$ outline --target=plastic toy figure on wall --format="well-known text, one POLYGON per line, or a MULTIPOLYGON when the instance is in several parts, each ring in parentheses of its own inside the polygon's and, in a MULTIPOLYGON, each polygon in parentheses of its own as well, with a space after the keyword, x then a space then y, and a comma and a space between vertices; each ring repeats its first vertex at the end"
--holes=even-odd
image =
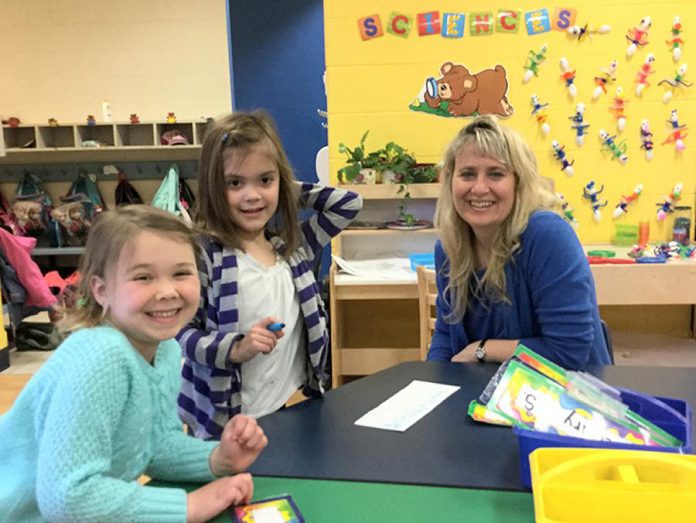
POLYGON ((508 84, 505 68, 500 65, 472 74, 464 65, 445 62, 440 69, 441 77, 437 79, 433 77, 426 79, 423 94, 423 100, 418 99, 408 106, 411 110, 449 117, 466 117, 484 114, 491 114, 503 117, 507 117, 513 114, 513 107, 509 104, 507 96, 508 84))
POLYGON ((573 176, 574 172, 573 165, 575 161, 569 159, 565 150, 564 146, 556 140, 552 140, 552 153, 554 157, 561 165, 561 170, 569 176, 573 176))
POLYGON ((634 201, 640 196, 643 191, 643 184, 637 184, 630 195, 622 195, 620 201, 616 206, 611 216, 615 219, 619 218, 628 212, 628 205, 634 201))
POLYGON ((527 83, 534 76, 538 76, 539 72, 539 66, 545 61, 548 48, 547 44, 543 44, 538 52, 531 50, 529 51, 526 63, 524 67, 525 71, 522 82, 527 83))
POLYGON ((616 159, 622 164, 627 163, 628 159, 626 152, 627 146, 624 140, 617 141, 616 135, 610 135, 605 129, 600 129, 599 133, 599 137, 602 144, 601 147, 602 151, 610 152, 612 160, 616 159))
POLYGON ((617 87, 613 101, 613 104, 609 107, 609 111, 613 114, 616 120, 617 126, 618 131, 623 131, 625 127, 626 122, 626 118, 625 111, 627 101, 624 96, 622 87, 617 87))
POLYGON ((678 152, 684 151, 685 147, 684 140, 688 134, 687 126, 680 123, 677 110, 673 109, 670 114, 670 117, 667 123, 670 127, 670 132, 666 139, 662 143, 662 145, 673 143, 675 144, 675 150, 678 152))
POLYGON ((583 40, 587 35, 591 40, 592 34, 608 34, 611 30, 611 26, 606 24, 600 26, 596 28, 589 26, 589 24, 584 24, 583 26, 577 25, 572 26, 567 29, 568 34, 579 42, 583 40))
POLYGON ((672 49, 673 61, 678 62, 681 57, 682 49, 684 42, 681 37, 682 28, 681 19, 679 16, 675 16, 673 20, 671 31, 671 38, 666 41, 667 45, 672 49))
POLYGON ((674 213, 674 204, 681 199, 683 187, 683 183, 679 182, 674 187, 669 196, 664 196, 661 202, 655 204, 659 207, 659 208, 656 214, 657 221, 664 221, 668 214, 674 213))
POLYGON ((650 129, 650 125, 648 119, 644 119, 641 121, 640 130, 641 147, 645 152, 646 160, 652 160, 653 156, 654 143, 653 140, 653 134, 650 129))
POLYGON ((675 89, 682 87, 690 87, 694 84, 685 81, 685 78, 688 67, 684 62, 676 71, 673 78, 664 79, 657 83, 660 85, 667 84, 666 90, 662 98, 663 103, 667 103, 673 96, 675 89))
POLYGON ((589 201, 592 209, 593 217, 598 223, 601 219, 601 208, 607 205, 608 201, 600 199, 599 195, 604 191, 604 185, 598 188, 594 180, 592 180, 583 187, 583 198, 589 201))
POLYGON ((560 66, 562 71, 561 78, 564 82, 568 90, 568 94, 571 98, 575 98, 577 94, 577 88, 574 83, 575 82, 576 72, 574 69, 571 69, 567 58, 563 57, 560 60, 560 66))
POLYGON ((649 53, 646 58, 640 69, 636 75, 636 96, 641 96, 645 88, 650 85, 648 81, 648 76, 655 72, 652 66, 655 60, 654 54, 649 53))
POLYGON ((616 81, 616 73, 618 66, 618 60, 613 60, 607 68, 600 68, 601 75, 594 77, 594 81, 597 87, 595 89, 593 93, 593 100, 597 100, 602 94, 607 92, 606 84, 616 81))
POLYGON ((645 46, 648 42, 648 31, 652 24, 651 17, 647 16, 640 21, 638 26, 628 30, 626 38, 630 43, 627 49, 627 56, 629 57, 633 55, 639 46, 645 46))
POLYGON ((546 107, 550 104, 548 103, 542 103, 537 95, 531 95, 531 102, 532 108, 531 115, 535 117, 540 130, 543 135, 546 136, 550 133, 550 126, 548 123, 548 116, 546 107))
POLYGON ((556 195, 557 198, 561 207, 562 216, 568 223, 577 228, 579 225, 577 220, 574 215, 574 210, 561 192, 557 192, 556 195))
POLYGON ((572 121, 571 128, 574 132, 576 136, 576 144, 581 147, 584 143, 584 137, 587 133, 587 129, 591 126, 584 121, 585 105, 582 103, 578 103, 576 106, 576 112, 573 116, 567 117, 572 121))

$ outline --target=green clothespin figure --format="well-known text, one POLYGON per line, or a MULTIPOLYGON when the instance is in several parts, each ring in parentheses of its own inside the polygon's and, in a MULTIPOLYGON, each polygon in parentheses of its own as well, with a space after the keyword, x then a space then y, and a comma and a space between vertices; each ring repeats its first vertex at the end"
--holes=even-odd
POLYGON ((523 77, 523 83, 527 83, 533 76, 538 76, 539 67, 541 63, 545 61, 548 48, 547 44, 543 44, 540 49, 538 53, 531 50, 529 51, 527 61, 525 67, 525 73, 523 77))

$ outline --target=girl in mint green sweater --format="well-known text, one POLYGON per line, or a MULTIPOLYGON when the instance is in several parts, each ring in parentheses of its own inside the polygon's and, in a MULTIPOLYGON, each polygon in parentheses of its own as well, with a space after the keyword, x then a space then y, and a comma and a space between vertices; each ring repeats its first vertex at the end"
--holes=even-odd
POLYGON ((174 336, 195 314, 201 292, 196 264, 197 244, 189 229, 176 216, 144 206, 131 206, 99 215, 92 228, 80 266, 81 278, 77 308, 67 312, 62 326, 70 334, 20 394, 11 410, 0 418, 0 521, 93 521, 194 522, 210 519, 231 505, 250 501, 254 491, 250 474, 237 474, 250 466, 268 441, 256 421, 240 414, 229 421, 219 442, 207 442, 185 435, 177 415, 176 401, 182 352, 174 336), (188 493, 184 489, 144 486, 137 482, 142 473, 164 481, 208 482, 205 486, 188 493))

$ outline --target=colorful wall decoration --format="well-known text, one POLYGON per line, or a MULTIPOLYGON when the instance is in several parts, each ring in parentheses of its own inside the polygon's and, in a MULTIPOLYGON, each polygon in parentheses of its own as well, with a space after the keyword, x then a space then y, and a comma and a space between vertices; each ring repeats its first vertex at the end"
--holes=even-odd
POLYGON ((688 63, 696 64, 696 3, 672 0, 626 2, 622 0, 588 0, 578 3, 516 1, 515 8, 489 1, 437 1, 395 0, 343 2, 339 0, 325 0, 325 29, 330 162, 332 174, 343 166, 337 143, 357 143, 368 129, 367 149, 395 141, 411 150, 421 162, 439 162, 446 145, 473 114, 494 113, 524 136, 536 154, 542 174, 552 179, 583 242, 609 242, 617 224, 649 221, 651 241, 671 239, 673 217, 656 218, 665 200, 693 207, 696 182, 696 137, 689 137, 689 125, 696 125, 696 90, 689 75, 688 63), (622 212, 597 213, 587 196, 589 184, 597 190, 604 187, 597 200, 612 210, 623 203, 622 212), (640 198, 633 197, 625 206, 628 188, 641 186, 640 198), (678 200, 670 199, 676 184, 682 184, 678 200))

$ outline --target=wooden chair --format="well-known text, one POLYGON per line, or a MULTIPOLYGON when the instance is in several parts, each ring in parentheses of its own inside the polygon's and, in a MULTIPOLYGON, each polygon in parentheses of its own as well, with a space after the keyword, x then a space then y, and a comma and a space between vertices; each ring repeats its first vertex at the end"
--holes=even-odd
POLYGON ((436 274, 434 270, 426 269, 422 266, 417 266, 419 309, 420 341, 420 360, 425 361, 435 326, 435 308, 437 295, 436 274))

